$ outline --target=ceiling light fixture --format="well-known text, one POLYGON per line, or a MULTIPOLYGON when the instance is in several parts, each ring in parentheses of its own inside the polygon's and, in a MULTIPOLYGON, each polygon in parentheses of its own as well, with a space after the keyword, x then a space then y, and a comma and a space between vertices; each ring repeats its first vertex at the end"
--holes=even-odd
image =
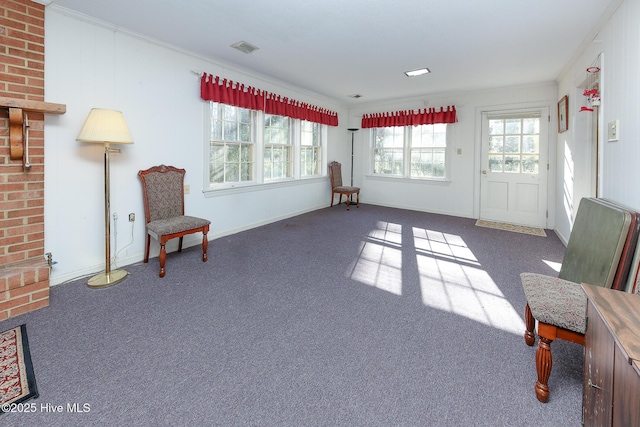
POLYGON ((244 41, 240 41, 231 45, 231 47, 236 49, 244 53, 248 54, 254 52, 254 51, 259 49, 259 48, 249 43, 244 41))
POLYGON ((347 96, 349 96, 349 97, 357 99, 362 97, 362 95, 358 94, 351 94, 347 96))
POLYGON ((406 71, 405 73, 408 77, 412 77, 419 76, 421 75, 430 73, 430 70, 427 68, 423 68, 419 69, 410 71, 406 71))

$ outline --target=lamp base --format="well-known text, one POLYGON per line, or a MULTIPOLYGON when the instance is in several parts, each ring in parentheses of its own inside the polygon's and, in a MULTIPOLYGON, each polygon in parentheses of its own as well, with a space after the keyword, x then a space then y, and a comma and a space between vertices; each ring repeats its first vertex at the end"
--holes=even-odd
POLYGON ((87 283, 88 287, 93 288, 101 288, 113 285, 120 282, 124 280, 128 274, 128 272, 124 270, 113 270, 109 273, 102 273, 92 277, 87 283))

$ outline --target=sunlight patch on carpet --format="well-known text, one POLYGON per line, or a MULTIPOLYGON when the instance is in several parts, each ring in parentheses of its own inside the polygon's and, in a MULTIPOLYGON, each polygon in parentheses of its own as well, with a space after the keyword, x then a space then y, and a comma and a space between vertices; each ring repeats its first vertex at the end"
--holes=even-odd
MULTIPOLYGON (((413 245, 418 269, 422 302, 425 306, 452 313, 497 329, 521 336, 525 326, 522 317, 506 298, 500 288, 482 267, 478 259, 461 236, 434 230, 412 227, 413 242, 403 242, 413 245)), ((402 246, 402 226, 398 224, 379 222, 376 229, 370 231, 366 240, 361 243, 359 257, 350 267, 349 277, 356 281, 398 296, 403 296, 403 261, 402 246)))
POLYGON ((516 335, 521 334, 525 326, 521 316, 506 298, 500 289, 487 272, 480 267, 471 263, 464 263, 426 255, 418 255, 417 259, 420 276, 421 295, 424 305, 462 316, 469 319, 516 335))
POLYGON ((482 324, 514 334, 521 334, 525 325, 520 315, 506 298, 499 287, 483 268, 475 255, 461 236, 413 227, 413 232, 417 266, 418 266, 422 303, 427 306, 464 317, 482 324))
POLYGON ((544 229, 536 227, 532 227, 498 222, 478 219, 476 222, 476 226, 496 229, 526 234, 544 237, 546 237, 546 233, 544 229))
POLYGON ((559 273, 561 268, 562 263, 551 261, 545 260, 543 259, 542 261, 555 271, 557 273, 559 273))
POLYGON ((402 225, 380 221, 377 228, 369 232, 368 241, 362 242, 358 259, 351 272, 351 278, 360 282, 396 295, 402 295, 402 253, 401 249, 402 239, 402 225))

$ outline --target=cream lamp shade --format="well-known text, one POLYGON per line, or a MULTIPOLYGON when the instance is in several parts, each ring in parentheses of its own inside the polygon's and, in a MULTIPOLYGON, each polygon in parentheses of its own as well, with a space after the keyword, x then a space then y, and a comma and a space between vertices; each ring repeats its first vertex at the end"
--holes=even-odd
POLYGON ((113 144, 132 144, 133 140, 123 115, 121 111, 93 108, 90 112, 81 129, 76 139, 80 142, 106 143, 113 144))

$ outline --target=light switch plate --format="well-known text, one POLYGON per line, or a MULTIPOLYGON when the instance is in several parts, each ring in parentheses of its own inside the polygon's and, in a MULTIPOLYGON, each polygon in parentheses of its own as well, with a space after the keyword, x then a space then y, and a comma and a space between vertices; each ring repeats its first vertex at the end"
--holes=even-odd
POLYGON ((615 120, 608 123, 607 128, 607 140, 610 141, 618 141, 619 139, 619 120, 615 120))

